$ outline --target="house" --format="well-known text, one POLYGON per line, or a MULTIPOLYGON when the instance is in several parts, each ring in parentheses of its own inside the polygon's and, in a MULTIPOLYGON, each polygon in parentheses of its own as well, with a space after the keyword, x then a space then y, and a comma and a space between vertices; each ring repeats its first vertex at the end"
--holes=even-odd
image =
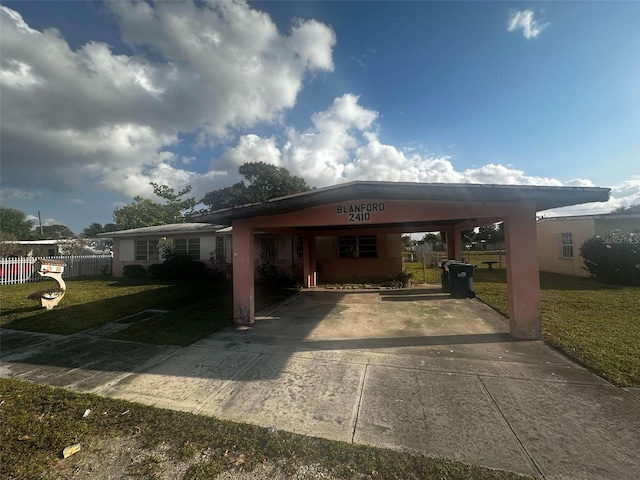
POLYGON ((312 288, 335 277, 389 275, 401 267, 401 234, 428 231, 445 231, 449 259, 462 259, 462 231, 490 223, 505 222, 507 282, 511 336, 523 339, 541 339, 540 294, 536 226, 536 212, 572 205, 609 200, 610 190, 596 187, 556 187, 474 184, 430 184, 426 183, 357 181, 272 199, 265 202, 211 212, 204 212, 194 217, 196 221, 232 225, 234 321, 239 325, 251 325, 255 319, 255 242, 258 234, 285 235, 302 237, 303 286, 312 288))
MULTIPOLYGON (((171 245, 177 252, 189 254, 194 260, 200 261, 213 268, 212 259, 227 265, 232 265, 232 227, 206 223, 181 223, 119 231, 99 234, 113 239, 113 276, 121 277, 124 266, 134 264, 146 266, 163 262, 162 249, 163 244, 171 245)), ((400 234, 386 235, 360 235, 318 236, 315 240, 317 266, 324 282, 367 281, 393 279, 402 269, 400 234), (354 268, 354 262, 345 259, 361 259, 354 268)), ((253 259, 254 275, 259 278, 268 268, 277 275, 291 278, 294 282, 303 283, 304 236, 298 235, 288 235, 284 233, 270 233, 257 231, 253 240, 253 259)))
POLYGON ((11 245, 11 249, 10 254, 13 256, 23 257, 46 256, 57 256, 62 254, 60 242, 59 240, 27 240, 25 241, 6 241, 7 244, 11 245))
POLYGON ((113 276, 122 277, 123 268, 127 265, 137 264, 146 267, 163 262, 162 249, 163 245, 171 246, 177 253, 187 253, 192 259, 210 265, 211 257, 230 263, 231 259, 231 231, 225 231, 225 225, 216 225, 205 223, 180 223, 125 230, 99 234, 103 238, 113 238, 113 276))
POLYGON ((578 276, 588 276, 589 274, 585 267, 583 259, 580 254, 580 246, 588 239, 596 235, 603 236, 613 230, 620 230, 624 232, 640 234, 640 214, 625 215, 610 214, 598 215, 568 216, 544 218, 537 220, 538 252, 540 271, 559 273, 578 276))

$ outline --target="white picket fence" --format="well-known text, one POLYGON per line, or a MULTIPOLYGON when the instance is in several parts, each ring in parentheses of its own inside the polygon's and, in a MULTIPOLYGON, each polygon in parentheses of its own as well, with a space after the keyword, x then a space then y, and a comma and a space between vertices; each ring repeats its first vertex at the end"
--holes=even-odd
POLYGON ((64 261, 67 264, 62 277, 65 279, 89 276, 98 276, 112 273, 112 259, 111 255, 90 255, 88 256, 68 256, 4 258, 0 259, 0 285, 42 281, 47 279, 35 273, 34 263, 39 259, 51 259, 64 261))

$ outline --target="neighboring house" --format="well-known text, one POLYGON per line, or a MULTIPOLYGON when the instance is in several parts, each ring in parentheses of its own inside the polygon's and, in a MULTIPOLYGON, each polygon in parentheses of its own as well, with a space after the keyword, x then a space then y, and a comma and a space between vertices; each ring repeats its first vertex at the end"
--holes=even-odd
POLYGON ((601 215, 570 216, 543 218, 537 221, 538 253, 540 271, 560 273, 579 276, 589 276, 580 253, 580 246, 588 239, 596 235, 603 236, 613 230, 620 230, 624 232, 640 234, 640 214, 624 215, 607 214, 601 215))
MULTIPOLYGON (((165 242, 171 243, 177 252, 187 253, 195 260, 200 261, 212 268, 211 257, 230 265, 232 261, 232 227, 204 223, 182 223, 126 230, 101 234, 100 237, 113 238, 113 275, 121 278, 123 266, 134 264, 147 266, 163 262, 161 247, 165 242)), ((393 279, 402 270, 401 247, 401 236, 397 234, 320 236, 315 239, 316 261, 321 282, 362 281, 393 279)), ((300 236, 282 235, 257 232, 254 236, 254 272, 258 278, 263 270, 274 265, 278 274, 303 283, 304 238, 300 236)))
POLYGON ((77 239, 51 239, 49 240, 8 241, 4 243, 11 245, 11 249, 9 255, 20 257, 45 257, 75 255, 87 256, 94 255, 108 255, 111 251, 105 244, 104 239, 81 239, 80 241, 85 243, 81 253, 73 253, 77 244, 77 239))
POLYGON ((188 254, 193 260, 200 261, 211 267, 210 258, 214 257, 231 264, 231 231, 225 231, 225 226, 205 223, 179 223, 118 231, 100 234, 99 238, 113 238, 113 276, 121 277, 124 266, 136 264, 146 267, 163 262, 162 247, 165 243, 172 246, 176 253, 188 254))
POLYGON ((22 257, 45 256, 56 256, 61 255, 60 248, 60 244, 58 240, 33 240, 29 241, 8 241, 7 244, 11 244, 11 255, 22 257))

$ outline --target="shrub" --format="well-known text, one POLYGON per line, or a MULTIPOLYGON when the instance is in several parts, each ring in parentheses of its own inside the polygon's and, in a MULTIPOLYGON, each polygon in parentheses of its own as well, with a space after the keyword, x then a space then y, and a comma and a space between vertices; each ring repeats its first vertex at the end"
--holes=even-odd
POLYGON ((597 280, 603 283, 625 285, 640 285, 640 237, 632 233, 625 233, 615 229, 604 236, 596 236, 586 240, 580 248, 580 252, 584 260, 585 265, 590 274, 595 276, 597 280))
POLYGON ((162 278, 162 265, 160 264, 152 264, 147 267, 147 272, 150 277, 158 279, 162 278))
POLYGON ((179 280, 192 281, 203 280, 209 278, 210 271, 204 263, 192 260, 187 254, 178 254, 172 253, 165 256, 165 261, 161 264, 156 264, 149 266, 149 273, 152 277, 164 280, 179 280))
POLYGON ((147 273, 145 268, 141 265, 137 264, 130 264, 132 265, 127 265, 123 267, 123 276, 132 279, 136 279, 145 278, 147 273))

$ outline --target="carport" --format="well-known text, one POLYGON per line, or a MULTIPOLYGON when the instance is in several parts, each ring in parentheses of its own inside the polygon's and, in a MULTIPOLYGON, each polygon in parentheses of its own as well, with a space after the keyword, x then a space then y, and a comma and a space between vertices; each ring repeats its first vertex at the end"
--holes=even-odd
POLYGON ((233 274, 234 320, 239 325, 251 325, 255 320, 254 291, 254 232, 303 236, 305 288, 314 288, 317 284, 315 240, 318 236, 337 235, 396 234, 427 231, 446 231, 448 257, 460 260, 462 255, 461 231, 490 223, 504 221, 505 233, 510 332, 517 339, 541 339, 540 295, 537 251, 536 212, 583 203, 608 201, 610 189, 591 187, 556 187, 500 185, 375 182, 353 182, 273 199, 266 202, 202 214, 196 221, 233 225, 233 274))

